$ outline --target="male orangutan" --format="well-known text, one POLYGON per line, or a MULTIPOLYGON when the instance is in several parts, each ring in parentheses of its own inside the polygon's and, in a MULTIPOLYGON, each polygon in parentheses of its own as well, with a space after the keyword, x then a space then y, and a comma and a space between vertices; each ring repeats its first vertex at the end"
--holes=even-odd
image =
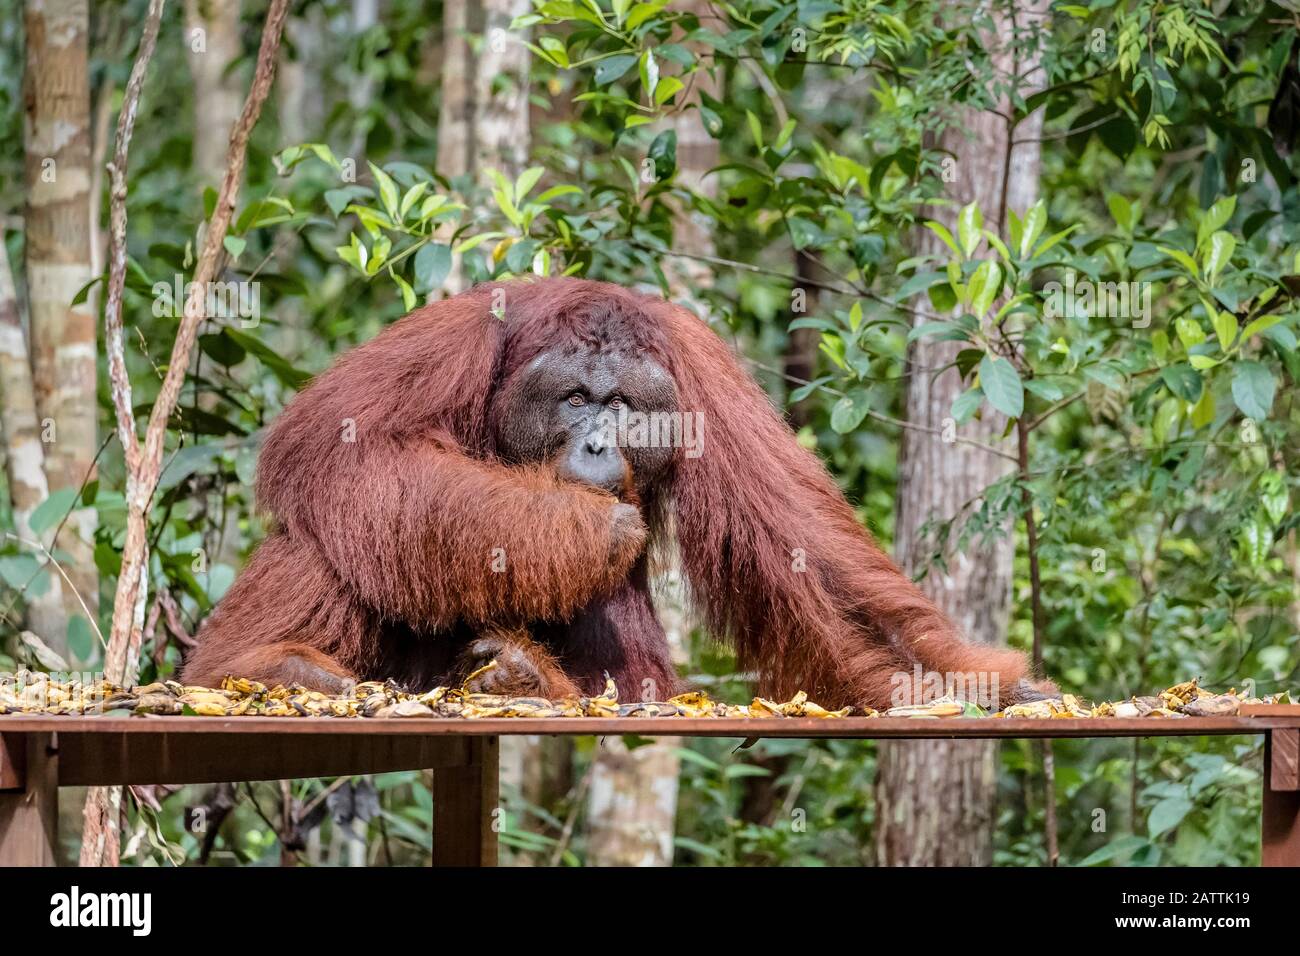
POLYGON ((553 697, 598 691, 608 672, 624 700, 669 696, 678 683, 650 597, 648 545, 675 539, 694 602, 710 632, 733 643, 741 666, 758 674, 761 692, 784 699, 801 688, 823 705, 884 707, 898 701, 900 673, 980 674, 997 681, 1002 701, 1035 696, 1020 652, 964 643, 946 618, 874 543, 815 456, 803 448, 713 330, 684 308, 613 285, 576 278, 491 283, 413 312, 346 356, 290 403, 268 434, 260 460, 256 495, 275 526, 204 627, 183 672, 188 683, 215 684, 229 674, 335 692, 354 680, 391 678, 413 689, 457 682, 494 659, 498 665, 476 678, 476 690, 553 697), (609 440, 609 418, 627 412, 687 412, 703 425, 699 450, 609 440))

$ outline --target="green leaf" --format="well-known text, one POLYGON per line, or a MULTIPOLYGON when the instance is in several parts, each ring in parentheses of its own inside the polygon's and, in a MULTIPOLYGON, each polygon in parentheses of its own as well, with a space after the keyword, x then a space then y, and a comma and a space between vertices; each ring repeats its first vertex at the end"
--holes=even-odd
POLYGON ((946 226, 936 221, 926 221, 925 226, 930 229, 952 250, 954 254, 960 257, 962 253, 951 233, 946 226))
POLYGON ((517 202, 521 202, 536 185, 544 172, 544 167, 536 166, 524 170, 518 177, 514 185, 514 197, 517 202))
POLYGON ((402 197, 399 210, 399 220, 405 220, 410 210, 414 205, 421 198, 428 188, 429 184, 425 181, 419 181, 409 188, 402 197))
POLYGON ((1248 417, 1259 420, 1267 418, 1271 410, 1275 394, 1276 384, 1272 374, 1268 368, 1259 362, 1251 361, 1241 361, 1236 364, 1233 375, 1231 390, 1236 406, 1248 417))
POLYGON ((667 76, 660 79, 655 89, 654 101, 657 106, 661 106, 684 88, 685 84, 676 76, 667 76))
POLYGON ((988 312, 994 299, 1000 290, 1002 281, 1001 269, 996 262, 989 260, 982 263, 976 270, 968 287, 971 309, 974 315, 981 316, 988 312))
POLYGON ((957 424, 964 424, 978 411, 984 400, 984 393, 982 388, 977 385, 965 391, 954 400, 951 407, 951 413, 957 424))
POLYGON ((1185 363, 1179 363, 1162 368, 1160 375, 1162 380, 1174 395, 1191 404, 1197 403, 1201 395, 1203 386, 1203 380, 1200 374, 1185 363))
POLYGON ((999 236, 989 230, 982 230, 982 235, 987 242, 1001 255, 1004 260, 1010 261, 1012 257, 1008 248, 999 236))
POLYGON ((247 243, 246 239, 238 236, 228 235, 223 238, 223 245, 225 249, 230 255, 232 259, 238 259, 246 247, 247 243))
POLYGON ((1241 342, 1246 342, 1252 337, 1274 326, 1283 320, 1283 316, 1275 314, 1270 314, 1258 318, 1250 322, 1243 330, 1241 336, 1241 342))
POLYGON ((1275 525, 1280 525, 1288 513, 1289 507, 1289 494, 1283 477, 1278 471, 1269 471, 1260 476, 1260 500, 1266 514, 1275 525))
POLYGON ((816 224, 797 216, 792 216, 787 219, 792 242, 795 249, 802 249, 819 244, 824 241, 823 233, 816 224))
POLYGON ((1222 351, 1227 352, 1231 346, 1236 337, 1238 325, 1235 316, 1225 311, 1216 311, 1213 316, 1213 322, 1217 338, 1222 351))
POLYGON ((1203 428, 1213 422, 1215 413, 1215 400, 1211 389, 1203 388, 1200 398, 1192 408, 1189 416, 1192 426, 1198 429, 1203 428))
POLYGON ((959 323, 948 320, 937 320, 914 326, 909 332, 907 338, 908 343, 923 338, 933 336, 940 341, 952 341, 971 342, 970 331, 959 323))
POLYGON ((1206 337, 1204 331, 1196 320, 1186 317, 1181 317, 1175 320, 1175 330, 1184 347, 1190 351, 1194 346, 1204 342, 1206 337))
POLYGON ((1152 349, 1158 364, 1163 364, 1167 361, 1170 343, 1167 334, 1164 330, 1158 329, 1153 332, 1151 337, 1152 349))
POLYGON ((1243 523, 1238 532, 1238 545, 1241 556, 1250 567, 1260 567, 1267 558, 1273 543, 1272 528, 1257 517, 1243 523))
POLYGON ((1167 439, 1171 436, 1176 436, 1178 422, 1181 416, 1183 406, 1179 399, 1171 397, 1164 400, 1157 408, 1152 421, 1152 432, 1157 444, 1165 444, 1167 439))
POLYGON ((1236 239, 1229 233, 1220 231, 1213 234, 1210 239, 1209 247, 1203 258, 1203 268, 1208 281, 1212 286, 1223 266, 1229 262, 1236 246, 1236 239))
POLYGON ((658 63, 654 56, 652 51, 647 49, 641 54, 639 68, 640 81, 648 99, 652 100, 658 85, 660 73, 658 63))
POLYGON ((311 373, 298 369, 259 339, 240 330, 228 326, 223 329, 223 333, 232 339, 266 366, 281 382, 294 388, 300 388, 311 380, 311 373))
POLYGON ((67 639, 69 651, 74 661, 89 661, 92 657, 97 640, 96 634, 88 618, 81 614, 75 614, 68 621, 67 639))
POLYGON ((597 86, 605 86, 619 79, 633 66, 637 63, 638 56, 629 54, 608 57, 600 61, 594 72, 594 81, 597 86))
POLYGON ((1025 214, 1019 247, 1020 258, 1028 258, 1033 249, 1034 245, 1046 226, 1047 220, 1046 203, 1040 199, 1025 214))
POLYGON ((841 435, 851 432, 857 428, 870 410, 870 402, 867 391, 858 389, 838 400, 832 408, 831 417, 831 425, 833 430, 841 435))
POLYGON ((1059 384, 1043 378, 1030 378, 1023 383, 1026 390, 1047 402, 1056 402, 1064 397, 1064 392, 1059 384))
POLYGON ((675 130, 669 129, 658 134, 652 142, 646 156, 653 161, 656 180, 661 181, 666 180, 672 177, 676 170, 677 134, 675 130))
POLYGON ((1124 375, 1113 367, 1105 364, 1093 364, 1084 368, 1083 373, 1086 377, 1102 385, 1108 389, 1115 391, 1121 390, 1124 386, 1124 375))
POLYGON ((1151 847, 1150 841, 1142 837, 1130 834, 1120 837, 1109 842, 1079 862, 1077 866, 1094 866, 1142 849, 1151 847))
POLYGON ((390 219, 394 221, 398 220, 398 214, 400 206, 399 189, 393 178, 373 162, 368 164, 372 174, 379 188, 382 204, 390 219))
POLYGON ((1198 225, 1197 240, 1198 248, 1205 244, 1206 239, 1219 230, 1230 220, 1235 210, 1236 196, 1230 195, 1215 202, 1202 218, 1198 225))
POLYGON ((1148 835, 1152 840, 1178 826, 1192 809, 1193 805, 1192 801, 1184 796, 1171 796, 1160 801, 1151 809, 1148 819, 1148 835))
POLYGON ((747 121, 751 135, 756 148, 761 152, 764 146, 763 139, 762 126, 758 117, 751 111, 747 109, 746 112, 747 121))
POLYGON ((224 367, 231 368, 243 361, 246 356, 244 349, 228 337, 220 333, 204 334, 199 337, 199 344, 202 352, 224 367))
POLYGON ((450 272, 452 261, 451 247, 441 243, 428 243, 415 254, 414 269, 415 287, 421 294, 426 294, 441 286, 450 272))
POLYGON ((979 364, 979 374, 980 386, 994 409, 1012 418, 1019 417, 1023 413, 1024 391, 1020 378, 1013 365, 1006 359, 986 354, 979 364))
POLYGON ((1124 196, 1112 193, 1108 195, 1106 200, 1108 208, 1117 225, 1125 232, 1131 232, 1134 224, 1132 204, 1124 196))
POLYGON ((959 214, 957 224, 959 242, 965 257, 969 258, 976 250, 982 237, 981 231, 983 224, 982 215, 977 202, 972 202, 963 208, 959 214))
POLYGON ((54 491, 32 511, 29 521, 32 532, 39 535, 55 527, 76 504, 78 496, 78 489, 66 487, 54 491))
POLYGON ((342 215, 348 206, 356 199, 373 196, 372 191, 365 187, 353 185, 342 188, 327 190, 324 194, 325 201, 336 218, 342 215))
POLYGON ((393 269, 390 264, 388 271, 391 278, 398 286, 402 294, 404 309, 408 312, 415 308, 417 301, 416 296, 410 284, 397 273, 393 269))
POLYGON ((1172 247, 1161 246, 1156 247, 1167 256, 1172 258, 1185 268, 1188 272, 1194 276, 1199 276, 1199 271, 1195 261, 1190 255, 1182 250, 1172 247))
POLYGON ((1075 224, 1054 234, 1044 241, 1034 252, 1035 257, 1041 257, 1049 250, 1080 228, 1080 224, 1075 224))
POLYGON ((668 0, 654 0, 654 2, 637 4, 628 15, 624 25, 626 30, 630 32, 634 31, 644 22, 655 15, 667 5, 668 0))
POLYGON ((10 588, 17 590, 27 585, 28 581, 34 577, 41 568, 41 564, 33 554, 21 553, 0 556, 0 577, 10 588))

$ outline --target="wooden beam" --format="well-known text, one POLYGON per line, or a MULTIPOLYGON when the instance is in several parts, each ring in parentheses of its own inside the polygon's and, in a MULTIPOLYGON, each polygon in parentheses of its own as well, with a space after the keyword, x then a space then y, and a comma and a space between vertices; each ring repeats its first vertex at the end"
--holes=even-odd
POLYGON ((24 788, 26 757, 26 734, 6 734, 0 733, 0 791, 9 790, 20 790, 24 788))
POLYGON ((61 759, 58 781, 63 786, 118 785, 132 783, 180 784, 322 777, 463 765, 470 759, 471 743, 468 738, 382 735, 304 735, 267 733, 253 737, 219 733, 147 734, 115 733, 60 734, 61 759))
MULTIPOLYGON (((8 763, 16 749, 23 748, 21 789, 0 790, 0 867, 25 866, 54 866, 57 862, 58 784, 58 755, 54 734, 34 733, 22 735, 3 735, 7 738, 0 749, 10 756, 4 761, 14 769, 18 765, 8 763)), ((18 779, 16 773, 8 779, 18 779)))
POLYGON ((1266 737, 1264 763, 1264 782, 1261 818, 1261 865, 1271 867, 1277 866, 1300 867, 1300 782, 1297 778, 1300 765, 1300 730, 1294 729, 1272 730, 1266 737))
POLYGON ((553 718, 302 718, 250 717, 228 718, 180 716, 157 717, 55 716, 0 715, 0 732, 151 736, 229 735, 243 739, 238 746, 252 751, 273 738, 324 736, 336 741, 354 737, 387 736, 457 737, 515 735, 613 735, 726 737, 730 738, 985 739, 1196 736, 1238 734, 1262 734, 1273 728, 1300 728, 1300 716, 1172 718, 1001 719, 815 718, 553 718))
POLYGON ((497 846, 499 739, 495 737, 470 738, 471 750, 466 766, 435 769, 433 776, 433 865, 443 867, 455 866, 468 867, 497 866, 497 846))
POLYGON ((1300 729, 1274 730, 1268 737, 1271 747, 1271 757, 1268 768, 1270 789, 1281 791, 1300 790, 1300 729))

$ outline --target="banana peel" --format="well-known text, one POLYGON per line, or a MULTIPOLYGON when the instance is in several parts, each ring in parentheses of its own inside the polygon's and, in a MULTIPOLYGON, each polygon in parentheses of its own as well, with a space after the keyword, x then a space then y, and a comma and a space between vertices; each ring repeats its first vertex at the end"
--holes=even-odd
MULTIPOLYGON (((614 681, 608 678, 600 694, 552 700, 470 692, 468 688, 475 678, 497 666, 493 661, 468 676, 460 687, 440 686, 422 693, 411 693, 391 682, 369 681, 358 683, 344 694, 330 695, 293 685, 269 685, 249 679, 228 675, 217 688, 190 686, 169 679, 127 689, 107 681, 59 681, 42 672, 0 673, 0 714, 77 715, 111 713, 213 717, 273 716, 393 719, 425 717, 464 719, 509 718, 637 717, 714 719, 719 718, 768 719, 804 718, 837 719, 849 716, 855 708, 830 710, 812 701, 802 690, 785 703, 755 696, 747 706, 718 702, 701 690, 688 691, 664 701, 620 702, 614 681)), ((1207 691, 1194 679, 1171 686, 1159 694, 1091 704, 1072 694, 1012 706, 990 716, 997 718, 1069 719, 1092 717, 1141 718, 1180 718, 1236 715, 1242 703, 1290 703, 1289 693, 1253 698, 1233 689, 1223 694, 1207 691)), ((891 708, 882 713, 859 707, 859 715, 927 719, 977 718, 983 715, 977 706, 947 695, 927 703, 891 708)))

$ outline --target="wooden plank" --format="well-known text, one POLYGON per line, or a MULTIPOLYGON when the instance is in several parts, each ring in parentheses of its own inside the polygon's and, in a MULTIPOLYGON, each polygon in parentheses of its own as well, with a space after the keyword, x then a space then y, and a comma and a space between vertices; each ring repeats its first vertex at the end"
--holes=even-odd
POLYGON ((976 739, 1190 736, 1263 733, 1271 728, 1300 728, 1300 716, 1173 718, 1012 719, 802 718, 771 719, 613 718, 490 718, 486 719, 424 718, 353 718, 72 717, 4 715, 0 717, 0 732, 11 733, 58 731, 69 734, 148 736, 153 735, 226 735, 249 738, 239 746, 257 748, 259 736, 265 739, 321 735, 337 740, 355 736, 495 736, 521 734, 536 735, 617 735, 757 738, 976 739))
POLYGON ((0 734, 0 791, 9 790, 20 790, 24 788, 26 740, 27 735, 19 734, 0 734))
POLYGON ((1269 867, 1300 867, 1300 792, 1295 783, 1296 755, 1300 742, 1300 731, 1293 729, 1273 730, 1266 737, 1264 760, 1265 774, 1262 801, 1261 824, 1261 865, 1269 867))
POLYGON ((1279 717, 1295 717, 1300 718, 1300 704, 1243 704, 1239 709, 1239 715, 1246 717, 1262 717, 1266 716, 1279 717))
MULTIPOLYGON (((23 866, 52 866, 57 864, 58 794, 58 755, 54 735, 45 733, 24 734, 19 740, 25 749, 23 757, 24 769, 22 789, 0 792, 0 867, 23 866)), ((6 746, 12 745, 14 741, 8 740, 6 746)))
POLYGON ((1270 789, 1278 791, 1289 791, 1300 790, 1300 730, 1275 730, 1268 735, 1268 740, 1271 746, 1271 757, 1268 764, 1269 784, 1270 789))
POLYGON ((466 765, 435 770, 433 776, 433 846, 432 865, 442 867, 476 867, 497 865, 497 837, 495 827, 499 799, 498 795, 499 739, 495 737, 469 738, 470 752, 466 765))
POLYGON ((467 761, 471 745, 468 738, 373 735, 307 736, 266 732, 256 737, 225 733, 145 734, 141 733, 61 733, 60 785, 177 784, 320 777, 461 765, 467 761))

